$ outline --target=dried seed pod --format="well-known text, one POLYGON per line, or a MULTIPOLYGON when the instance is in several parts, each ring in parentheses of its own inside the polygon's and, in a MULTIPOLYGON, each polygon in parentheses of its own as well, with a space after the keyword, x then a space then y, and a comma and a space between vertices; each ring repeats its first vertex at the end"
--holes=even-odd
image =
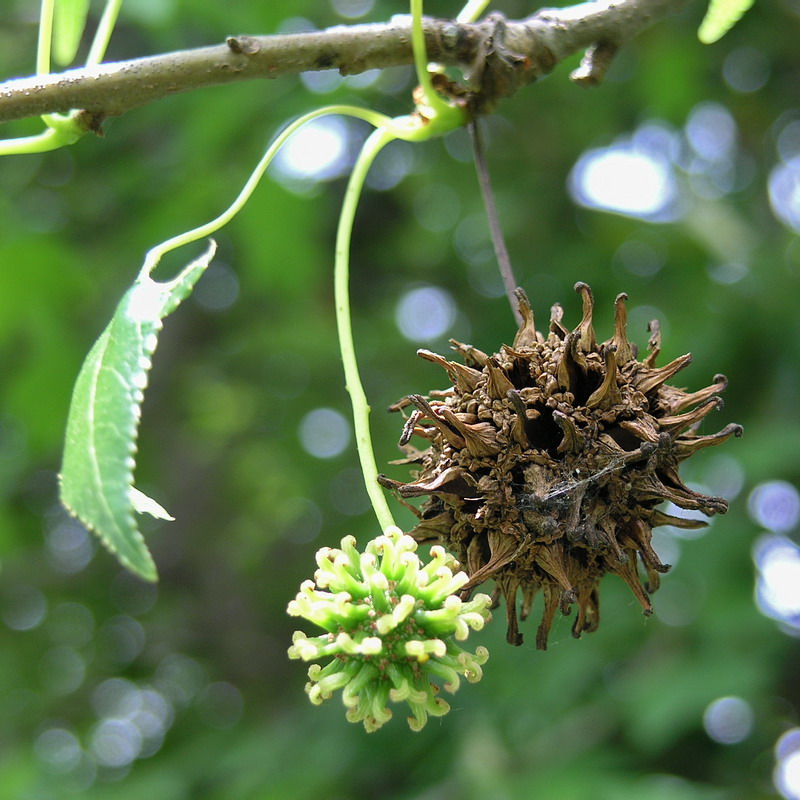
MULTIPOLYGON (((599 578, 613 572, 628 584, 647 615, 653 609, 638 574, 637 557, 641 562, 649 593, 658 589, 659 574, 667 571, 650 544, 652 527, 676 522, 658 507, 664 501, 710 515, 727 511, 725 499, 700 495, 684 485, 678 475, 678 464, 698 450, 742 434, 740 425, 728 425, 715 435, 699 435, 695 430, 706 415, 722 404, 716 394, 726 388, 725 376, 715 376, 713 385, 691 394, 665 383, 691 362, 691 355, 683 355, 662 368, 654 366, 662 344, 658 322, 650 322, 649 352, 641 362, 627 337, 624 293, 616 298, 613 338, 599 344, 592 325, 593 297, 587 284, 577 283, 583 309, 580 324, 571 332, 564 328, 562 307, 553 306, 547 336, 535 330, 532 308, 522 289, 516 292, 523 322, 512 343, 491 356, 464 343, 452 343, 468 364, 464 368, 424 350, 419 355, 444 368, 454 387, 430 400, 412 394, 407 402, 417 408, 413 431, 427 439, 429 446, 415 461, 419 469, 410 483, 381 479, 402 498, 428 496, 412 535, 420 541, 440 541, 468 568, 468 591, 489 578, 496 580, 495 602, 503 595, 507 603, 508 641, 520 645, 516 597, 522 595, 521 619, 526 618, 536 593, 544 594, 544 614, 536 637, 537 647, 545 650, 551 622, 559 609, 566 614, 577 604, 573 636, 596 629, 599 622, 599 578)), ((679 520, 677 525, 701 526, 700 521, 679 520)))

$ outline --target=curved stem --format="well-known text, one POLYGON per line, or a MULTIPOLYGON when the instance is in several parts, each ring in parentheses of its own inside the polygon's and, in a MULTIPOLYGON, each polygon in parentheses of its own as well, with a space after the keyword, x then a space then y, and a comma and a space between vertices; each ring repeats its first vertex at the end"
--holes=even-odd
POLYGON ((358 201, 369 169, 379 151, 395 137, 391 132, 378 127, 369 137, 364 144, 349 179, 338 224, 335 254, 334 280, 337 327, 347 390, 351 398, 357 449, 367 491, 379 524, 383 530, 395 523, 386 498, 377 481, 378 471, 372 446, 369 425, 369 414, 370 410, 360 377, 354 346, 349 301, 349 260, 351 233, 358 201))
POLYGON ((317 109, 302 116, 283 129, 264 154, 238 195, 228 208, 212 220, 188 231, 175 236, 157 245, 148 251, 139 278, 147 277, 166 253, 214 233, 230 221, 243 207, 249 199, 276 153, 289 137, 300 127, 313 119, 326 115, 339 114, 361 119, 377 127, 389 123, 389 118, 372 110, 348 105, 334 105, 317 109))

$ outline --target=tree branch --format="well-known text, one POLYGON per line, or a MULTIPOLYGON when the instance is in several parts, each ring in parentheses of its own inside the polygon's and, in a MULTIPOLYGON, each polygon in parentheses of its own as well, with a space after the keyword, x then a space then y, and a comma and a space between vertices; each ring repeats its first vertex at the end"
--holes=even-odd
MULTIPOLYGON (((402 17, 385 24, 339 26, 316 32, 285 35, 228 37, 226 44, 112 63, 55 74, 14 79, 0 85, 0 122, 75 109, 86 110, 87 127, 96 129, 100 121, 174 93, 245 80, 272 78, 308 71, 336 69, 343 75, 412 63, 410 18, 402 17)), ((543 9, 522 21, 508 21, 496 13, 475 24, 460 24, 447 20, 425 19, 426 44, 430 60, 462 68, 469 77, 470 104, 474 114, 489 113, 499 100, 550 72, 558 63, 576 51, 601 45, 607 53, 659 20, 682 9, 692 0, 598 0, 560 9, 543 9)), ((577 77, 585 82, 585 68, 577 77)))

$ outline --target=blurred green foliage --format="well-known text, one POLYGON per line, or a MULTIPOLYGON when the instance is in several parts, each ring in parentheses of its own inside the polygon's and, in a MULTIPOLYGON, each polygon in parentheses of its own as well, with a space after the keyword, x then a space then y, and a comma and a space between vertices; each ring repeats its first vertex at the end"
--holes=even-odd
MULTIPOLYGON (((311 92, 300 77, 217 88, 166 99, 108 122, 104 139, 86 137, 67 151, 7 158, 0 165, 0 493, 0 800, 46 800, 65 797, 241 800, 252 798, 549 798, 560 800, 734 800, 774 796, 772 748, 780 733, 799 724, 798 639, 758 612, 752 546, 763 530, 747 511, 747 494, 766 480, 800 481, 798 397, 800 242, 771 211, 767 188, 781 131, 800 118, 797 5, 760 3, 719 44, 704 48, 696 40, 701 4, 655 27, 623 49, 603 86, 588 91, 568 83, 569 64, 503 104, 486 126, 490 165, 512 259, 541 323, 554 301, 565 304, 567 325, 579 322, 575 280, 591 283, 598 303, 595 326, 601 339, 611 334, 615 294, 630 294, 630 338, 646 345, 645 321, 659 315, 665 331, 663 363, 688 350, 696 356, 683 381, 697 390, 719 371, 730 377, 725 408, 712 423, 741 422, 746 436, 687 463, 688 479, 731 491, 731 511, 695 541, 664 537, 675 566, 654 598, 657 614, 646 621, 620 581, 606 577, 601 630, 575 642, 566 619, 556 623, 547 653, 535 652, 530 624, 522 648, 506 646, 502 616, 474 639, 492 652, 481 683, 461 689, 450 715, 413 735, 399 718, 373 736, 345 722, 341 707, 312 707, 303 691, 305 670, 285 657, 295 622, 284 613, 301 580, 312 575, 314 550, 351 532, 363 543, 378 532, 359 482, 354 446, 323 460, 304 450, 297 432, 306 413, 321 406, 349 415, 334 338, 331 273, 334 231, 345 177, 288 188, 269 178, 219 240, 219 258, 163 332, 145 404, 137 484, 178 518, 145 530, 162 578, 156 589, 124 573, 57 505, 56 478, 71 387, 83 359, 151 245, 216 215, 232 199, 268 141, 287 119, 325 102, 361 102, 395 115, 410 108, 411 70, 390 70, 365 88, 346 80, 325 94, 311 92), (657 119, 687 148, 684 126, 701 103, 718 103, 735 121, 734 181, 713 193, 688 169, 675 171, 693 210, 670 223, 653 223, 575 206, 566 179, 581 156, 657 119), (720 745, 703 728, 708 704, 730 694, 750 704, 754 725, 741 742, 720 745), (729 76, 745 61, 766 76, 753 90, 729 76), (629 257, 631 244, 652 254, 646 269, 629 257)), ((403 395, 441 387, 443 376, 413 354, 418 345, 445 352, 449 335, 491 352, 514 336, 512 319, 498 286, 465 132, 412 148, 399 142, 380 157, 375 172, 390 189, 370 189, 357 217, 352 268, 354 323, 380 462, 396 458, 400 419, 381 410, 403 395), (399 333, 394 311, 405 291, 430 284, 450 292, 457 311, 453 325, 435 341, 410 342, 399 333)), ((125 58, 217 42, 234 33, 272 33, 301 17, 317 27, 346 22, 328 2, 217 3, 206 0, 126 0, 107 58, 125 58)), ((35 2, 7 3, 0 32, 0 74, 30 74, 35 50, 35 2)), ((378 0, 363 19, 379 21, 407 10, 403 2, 378 0)), ((512 18, 534 10, 517 0, 499 5, 512 18)), ((454 15, 458 3, 428 3, 428 14, 454 15)), ((33 121, 5 125, 8 137, 36 130, 33 121)), ((181 254, 160 268, 164 277, 188 259, 181 254)), ((352 153, 366 131, 352 125, 352 153)))

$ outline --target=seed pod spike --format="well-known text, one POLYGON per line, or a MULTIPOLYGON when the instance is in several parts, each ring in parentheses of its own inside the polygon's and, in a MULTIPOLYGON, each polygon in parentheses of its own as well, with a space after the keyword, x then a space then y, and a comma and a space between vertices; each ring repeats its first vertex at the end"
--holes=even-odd
POLYGON ((642 607, 644 615, 649 616, 653 613, 653 608, 648 595, 640 583, 636 568, 636 551, 631 549, 626 552, 628 557, 624 563, 617 562, 614 564, 610 565, 610 570, 616 574, 626 582, 642 607))
POLYGON ((586 283, 580 281, 575 284, 574 289, 582 296, 583 310, 583 316, 579 325, 574 331, 579 334, 579 339, 580 349, 586 353, 596 350, 596 339, 592 323, 593 309, 594 304, 592 291, 586 283))
POLYGON ((508 392, 508 398, 516 414, 512 427, 512 434, 515 440, 524 447, 530 447, 530 441, 526 431, 527 415, 527 408, 521 396, 517 390, 513 389, 508 392))
POLYGON ((481 375, 479 371, 455 362, 450 362, 442 356, 425 349, 419 349, 416 354, 422 358, 444 368, 447 372, 456 389, 462 392, 472 392, 476 388, 481 375))
POLYGON ((679 415, 662 417, 659 421, 659 426, 662 431, 668 431, 674 438, 682 432, 695 425, 701 421, 707 414, 722 407, 723 403, 722 399, 718 397, 712 397, 689 412, 679 415))
POLYGON ((680 437, 676 439, 673 448, 673 452, 679 460, 683 460, 689 457, 699 450, 711 446, 715 446, 723 443, 733 436, 740 437, 743 432, 742 426, 734 423, 728 425, 716 434, 692 437, 680 437))
POLYGON ((563 308, 560 303, 556 303, 551 306, 551 312, 549 329, 551 333, 556 335, 560 339, 565 339, 569 332, 562 323, 564 312, 563 308))
POLYGON ((613 344, 605 348, 604 356, 605 360, 605 374, 603 382, 599 388, 587 399, 586 404, 587 408, 598 408, 607 409, 621 403, 622 398, 617 381, 617 369, 616 348, 613 344))
POLYGON ((518 302, 518 309, 522 319, 522 323, 515 336, 512 347, 516 350, 526 347, 532 347, 540 340, 535 327, 533 310, 526 294, 522 288, 518 288, 513 292, 518 302))
POLYGON ((558 424, 563 433, 563 438, 556 450, 561 453, 579 453, 583 448, 585 443, 585 439, 576 426, 572 419, 560 411, 553 411, 553 420, 558 424))
POLYGON ((409 397, 413 404, 417 406, 433 424, 451 446, 460 449, 465 446, 465 441, 438 416, 430 404, 420 395, 410 395, 409 397))
POLYGON ((516 646, 520 646, 523 642, 523 637, 519 632, 517 614, 516 601, 516 597, 519 586, 519 582, 513 582, 505 581, 497 586, 501 589, 505 600, 507 613, 507 626, 506 639, 509 644, 516 646))
POLYGON ((618 365, 623 366, 634 358, 634 354, 633 349, 627 337, 627 313, 625 302, 628 298, 627 293, 619 293, 615 300, 615 309, 614 334, 609 343, 616 347, 616 354, 618 365))
POLYGON ((543 616, 542 620, 536 634, 536 649, 544 651, 547 649, 547 644, 550 630, 556 611, 559 607, 561 600, 561 593, 556 587, 551 584, 546 584, 543 589, 545 604, 543 616))
POLYGON ((712 385, 693 393, 688 393, 675 387, 663 386, 660 395, 660 401, 668 414, 677 414, 695 405, 706 401, 710 398, 724 391, 728 383, 727 379, 724 375, 716 374, 712 385))
POLYGON ((661 343, 662 339, 660 323, 657 319, 649 321, 647 328, 650 333, 648 344, 648 354, 642 363, 648 368, 654 368, 656 360, 661 350, 661 343))
POLYGON ((544 545, 539 549, 535 560, 536 564, 554 578, 558 585, 562 588, 564 592, 573 592, 573 587, 568 577, 564 554, 563 550, 560 545, 544 545))
POLYGON ((486 391, 490 398, 498 400, 505 398, 510 391, 515 389, 514 385, 503 370, 497 365, 494 359, 489 359, 485 368, 488 378, 486 386, 486 391))
POLYGON ((634 381, 636 389, 646 395, 663 384, 678 372, 690 364, 692 360, 692 354, 686 354, 679 357, 664 367, 639 372, 634 381))
POLYGON ((664 525, 668 525, 676 528, 692 530, 707 527, 709 523, 705 520, 687 517, 679 517, 668 514, 656 508, 652 513, 650 523, 653 528, 664 525))
POLYGON ((470 345, 459 342, 454 339, 450 339, 450 344, 455 351, 461 353, 467 362, 471 362, 475 365, 481 367, 485 366, 488 361, 489 357, 486 353, 470 345))
POLYGON ((575 392, 587 370, 587 362, 579 348, 579 335, 575 332, 567 334, 556 373, 557 383, 562 390, 575 392))
POLYGON ((461 435, 464 445, 473 456, 478 457, 496 455, 503 450, 496 437, 496 429, 490 423, 478 423, 474 425, 470 425, 463 422, 451 411, 444 406, 440 412, 445 421, 461 435))

